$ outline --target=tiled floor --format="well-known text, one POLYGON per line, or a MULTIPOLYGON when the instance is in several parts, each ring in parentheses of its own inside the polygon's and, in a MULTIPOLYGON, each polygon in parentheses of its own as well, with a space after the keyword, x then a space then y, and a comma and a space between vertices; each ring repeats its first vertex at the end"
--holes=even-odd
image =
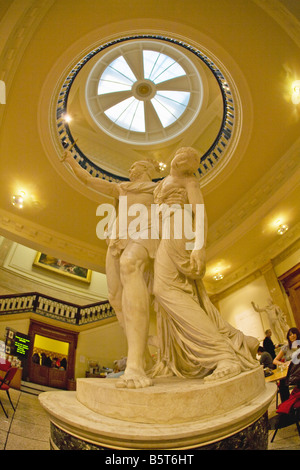
MULTIPOLYGON (((296 450, 300 450, 300 436, 299 436, 296 424, 292 424, 292 425, 285 428, 279 429, 275 437, 273 443, 270 443, 274 433, 274 429, 269 431, 269 441, 268 450, 290 450, 288 451, 296 450)), ((274 398, 269 408, 268 413, 270 426, 272 422, 272 419, 277 415, 276 410, 276 399, 274 398)))
MULTIPOLYGON (((1 392, 1 400, 8 414, 8 418, 6 418, 0 406, 0 450, 49 450, 49 433, 50 431, 49 420, 44 410, 40 404, 37 396, 24 391, 11 390, 10 395, 17 410, 14 412, 9 402, 5 392, 1 392)), ((286 428, 280 429, 277 433, 273 443, 270 443, 274 430, 269 431, 269 450, 300 450, 300 438, 295 424, 286 428)), ((269 417, 276 416, 275 405, 275 397, 269 409, 269 417)))
POLYGON ((46 413, 38 401, 38 396, 23 392, 11 389, 10 394, 13 403, 16 409, 15 413, 10 404, 5 392, 1 391, 1 401, 8 415, 8 419, 4 414, 0 406, 0 450, 49 450, 49 435, 50 431, 49 420, 46 413))

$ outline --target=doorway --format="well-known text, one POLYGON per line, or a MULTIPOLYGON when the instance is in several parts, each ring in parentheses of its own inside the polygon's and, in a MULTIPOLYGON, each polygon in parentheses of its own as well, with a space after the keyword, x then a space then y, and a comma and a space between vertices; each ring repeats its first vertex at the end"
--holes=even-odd
POLYGON ((28 380, 34 383, 60 389, 72 389, 72 384, 74 381, 75 357, 77 343, 78 333, 54 326, 38 322, 31 320, 29 331, 29 335, 31 339, 31 345, 28 357, 28 380))
POLYGON ((299 263, 288 271, 279 277, 279 280, 282 284, 289 299, 290 303, 293 313, 297 328, 300 329, 300 263, 299 263))

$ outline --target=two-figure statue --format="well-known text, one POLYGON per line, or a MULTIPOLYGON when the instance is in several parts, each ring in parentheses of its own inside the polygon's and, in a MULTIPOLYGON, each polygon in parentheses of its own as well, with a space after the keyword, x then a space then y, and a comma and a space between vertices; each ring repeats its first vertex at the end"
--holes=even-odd
POLYGON ((121 196, 126 196, 128 210, 126 227, 130 227, 131 207, 138 203, 146 210, 148 223, 143 229, 144 233, 133 237, 129 233, 120 235, 118 231, 120 219, 125 214, 117 213, 114 238, 108 239, 106 270, 109 300, 126 335, 128 346, 126 371, 117 383, 117 387, 130 388, 148 387, 153 384, 152 377, 176 376, 190 378, 202 378, 206 381, 226 379, 259 366, 255 356, 258 344, 256 338, 246 336, 226 322, 210 301, 202 281, 205 271, 205 245, 207 229, 206 215, 201 218, 202 226, 196 221, 197 207, 204 204, 199 182, 195 174, 200 164, 200 156, 194 148, 184 147, 177 151, 171 163, 170 174, 159 182, 152 182, 156 171, 154 162, 142 161, 134 163, 130 169, 128 182, 116 183, 93 177, 80 166, 70 152, 66 151, 62 160, 69 164, 77 177, 88 186, 119 201, 121 196), (157 319, 158 361, 148 371, 146 358, 149 329, 150 295, 153 295, 157 319), (153 236, 152 224, 154 205, 173 208, 168 214, 170 222, 168 236, 153 236), (192 250, 190 234, 183 229, 178 237, 176 225, 180 220, 184 222, 192 217, 194 237, 192 250))

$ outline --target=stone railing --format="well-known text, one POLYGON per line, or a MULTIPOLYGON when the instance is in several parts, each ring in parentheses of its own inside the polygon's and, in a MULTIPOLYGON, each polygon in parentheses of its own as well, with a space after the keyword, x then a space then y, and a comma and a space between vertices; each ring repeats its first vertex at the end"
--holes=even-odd
POLYGON ((112 307, 108 301, 104 301, 83 306, 81 306, 57 299, 35 292, 30 292, 30 293, 6 295, 0 296, 0 316, 10 314, 28 312, 32 312, 60 321, 76 325, 80 325, 100 321, 108 318, 115 317, 115 313, 112 307))

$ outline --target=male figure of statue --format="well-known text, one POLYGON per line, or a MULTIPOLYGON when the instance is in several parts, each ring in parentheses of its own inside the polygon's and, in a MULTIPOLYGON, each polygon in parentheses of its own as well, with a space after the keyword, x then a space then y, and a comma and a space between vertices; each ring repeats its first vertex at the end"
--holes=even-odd
MULTIPOLYGON (((117 231, 116 239, 108 239, 108 247, 106 261, 106 272, 108 288, 109 300, 114 309, 118 319, 125 332, 128 344, 127 363, 124 375, 117 381, 117 387, 130 388, 142 388, 152 385, 152 379, 145 374, 145 362, 149 325, 149 293, 145 274, 151 269, 157 246, 159 240, 152 240, 150 235, 146 238, 133 239, 129 236, 119 237, 117 231)), ((127 196, 127 203, 128 207, 134 204, 143 204, 149 211, 148 221, 150 221, 150 210, 153 203, 153 191, 156 185, 152 180, 156 170, 154 164, 148 161, 135 162, 131 167, 129 173, 129 182, 115 183, 91 176, 87 171, 82 168, 69 151, 65 151, 61 161, 68 163, 77 177, 85 184, 96 191, 112 197, 119 201, 120 196, 127 196)), ((118 213, 116 223, 117 230, 119 217, 118 213)), ((128 217, 127 226, 130 226, 130 217, 128 217)))

